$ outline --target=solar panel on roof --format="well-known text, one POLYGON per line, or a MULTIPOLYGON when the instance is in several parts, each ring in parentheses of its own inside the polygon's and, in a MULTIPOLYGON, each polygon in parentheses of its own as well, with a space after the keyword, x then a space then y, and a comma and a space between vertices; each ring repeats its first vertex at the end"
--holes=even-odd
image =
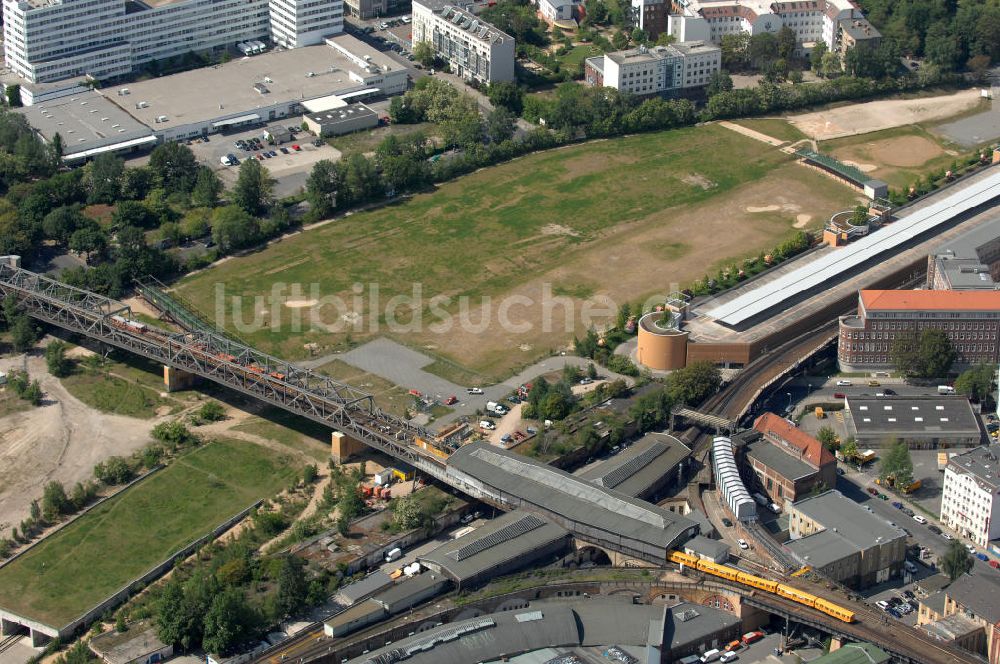
POLYGON ((533 515, 527 515, 479 539, 461 547, 449 554, 458 562, 496 546, 507 542, 526 533, 545 525, 545 521, 533 515))
POLYGON ((844 247, 833 251, 760 287, 754 289, 704 312, 708 316, 726 325, 736 326, 780 304, 789 298, 809 290, 836 278, 840 274, 897 247, 961 214, 990 201, 1000 195, 1000 170, 990 176, 961 189, 939 201, 916 211, 900 220, 844 247))

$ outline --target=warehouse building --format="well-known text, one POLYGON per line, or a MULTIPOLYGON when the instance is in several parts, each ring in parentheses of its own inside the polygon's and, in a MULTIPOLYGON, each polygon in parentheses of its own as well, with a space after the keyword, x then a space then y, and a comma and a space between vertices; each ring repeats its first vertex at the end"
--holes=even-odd
POLYGON ((99 92, 79 87, 77 94, 48 100, 16 111, 22 114, 44 143, 51 144, 55 134, 59 134, 63 143, 63 160, 68 163, 78 163, 105 153, 112 153, 124 155, 148 149, 159 141, 151 129, 135 119, 132 115, 110 101, 99 92))
POLYGON ((941 505, 941 520, 950 528, 984 548, 988 547, 991 541, 1000 538, 1000 444, 974 448, 967 452, 950 458, 945 471, 941 505))
POLYGON ((780 507, 808 494, 818 487, 833 488, 836 484, 836 458, 821 442, 796 426, 791 422, 773 413, 763 413, 754 423, 754 430, 761 434, 760 438, 751 442, 741 448, 749 466, 757 476, 764 491, 780 507))
POLYGON ((106 98, 147 127, 162 141, 186 139, 243 127, 262 126, 279 122, 299 124, 301 115, 311 107, 322 108, 406 92, 409 80, 409 70, 372 47, 349 35, 341 35, 321 45, 282 51, 233 61, 222 65, 129 84, 127 88, 106 90, 106 98))
POLYGON ((930 329, 943 331, 949 338, 957 354, 956 366, 967 366, 982 363, 996 364, 1000 359, 1000 290, 959 290, 943 291, 921 290, 863 290, 859 292, 857 315, 842 316, 839 321, 838 361, 842 371, 853 372, 892 368, 892 349, 895 341, 930 329))
POLYGON ((307 130, 320 137, 335 136, 376 127, 379 123, 378 114, 366 105, 358 103, 351 104, 317 113, 306 113, 302 118, 307 130))
POLYGON ((867 396, 846 396, 844 415, 847 434, 855 438, 859 448, 883 447, 895 440, 903 440, 913 449, 929 449, 977 446, 983 439, 983 433, 978 420, 966 396, 916 396, 912 397, 890 396, 879 397, 867 396))
POLYGON ((724 541, 711 539, 700 535, 685 543, 684 548, 684 552, 688 554, 697 556, 701 559, 720 564, 728 562, 730 553, 730 548, 724 541))
POLYGON ((652 432, 647 434, 618 454, 579 475, 583 478, 605 488, 634 497, 655 502, 654 498, 664 490, 682 485, 686 480, 686 475, 690 462, 691 449, 670 434, 652 432))
POLYGON ((516 571, 539 561, 551 560, 567 548, 570 538, 566 530, 539 517, 520 510, 516 510, 502 515, 471 532, 445 544, 418 558, 419 562, 431 570, 451 579, 459 590, 480 585, 495 577, 516 571))
POLYGON ((343 606, 352 606, 371 596, 392 586, 394 581, 384 572, 377 570, 362 579, 340 588, 334 597, 335 602, 343 606))
POLYGON ((249 40, 268 39, 285 48, 294 48, 322 43, 323 38, 343 32, 343 2, 339 0, 93 0, 84 3, 62 0, 10 0, 4 4, 4 53, 6 64, 13 72, 30 82, 49 82, 86 76, 99 80, 128 76, 138 67, 151 61, 220 48, 249 40))
POLYGON ((438 0, 415 0, 412 4, 412 42, 414 46, 421 42, 430 43, 436 54, 448 63, 453 72, 465 79, 485 83, 514 80, 515 44, 514 38, 479 18, 469 10, 438 0))
POLYGON ((833 580, 855 589, 860 589, 888 581, 901 573, 906 553, 906 534, 899 528, 889 524, 835 490, 797 501, 788 507, 790 541, 785 545, 802 564, 811 566, 833 580))
POLYGON ((533 513, 570 531, 576 538, 607 550, 614 564, 622 565, 639 561, 661 564, 665 562, 668 552, 698 534, 699 526, 689 519, 613 490, 606 489, 548 465, 483 442, 466 444, 450 456, 447 468, 449 483, 470 495, 505 509, 520 509, 533 513))

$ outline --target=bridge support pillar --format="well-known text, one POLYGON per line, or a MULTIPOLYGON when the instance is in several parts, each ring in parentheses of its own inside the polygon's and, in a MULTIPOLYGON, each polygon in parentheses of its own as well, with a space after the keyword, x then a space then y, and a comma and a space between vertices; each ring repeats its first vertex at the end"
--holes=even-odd
POLYGON ((30 633, 31 644, 33 648, 43 648, 54 638, 50 635, 46 634, 31 628, 30 633))
POLYGON ((194 374, 165 365, 163 366, 163 376, 164 382, 167 392, 172 392, 190 389, 196 383, 198 376, 194 374))
POLYGON ((333 431, 331 435, 331 455, 334 461, 339 464, 345 463, 365 450, 365 445, 356 439, 341 432, 337 431, 333 431))
POLYGON ((840 649, 844 645, 842 639, 836 636, 832 636, 830 644, 829 652, 833 652, 840 649))

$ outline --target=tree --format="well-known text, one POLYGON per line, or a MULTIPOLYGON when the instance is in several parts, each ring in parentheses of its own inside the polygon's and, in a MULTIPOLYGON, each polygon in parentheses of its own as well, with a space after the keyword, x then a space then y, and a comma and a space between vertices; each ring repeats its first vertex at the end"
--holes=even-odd
POLYGON ((434 66, 436 57, 432 44, 428 41, 422 41, 415 44, 412 53, 415 60, 425 67, 429 68, 434 66))
POLYGON ((304 603, 308 589, 308 585, 305 578, 302 561, 297 556, 285 555, 282 560, 278 576, 277 606, 281 617, 286 617, 301 609, 304 603))
POLYGON ((778 58, 778 40, 774 34, 767 32, 752 35, 749 42, 748 53, 749 58, 754 67, 760 69, 778 58))
POLYGON ((959 375, 954 384, 955 390, 960 394, 969 396, 976 402, 982 401, 993 395, 993 381, 995 369, 991 366, 986 364, 980 364, 966 370, 959 375))
MULTIPOLYGON (((198 164, 192 151, 185 145, 170 141, 157 146, 150 155, 149 169, 159 185, 169 193, 177 192, 190 193, 194 185, 198 170, 198 164)), ((257 160, 246 160, 255 162, 257 160)))
POLYGON ((699 361, 675 371, 669 376, 667 389, 672 402, 696 405, 718 390, 721 383, 721 375, 717 366, 707 361, 699 361))
POLYGON ((153 185, 155 179, 152 171, 147 167, 139 167, 137 168, 129 168, 124 171, 121 178, 121 195, 124 200, 137 200, 144 199, 153 185))
POLYGON ((821 67, 821 73, 824 77, 833 78, 840 75, 842 71, 840 56, 836 53, 832 52, 828 52, 823 55, 821 67))
POLYGON ((12 108, 21 106, 22 104, 20 96, 20 85, 16 84, 6 86, 5 91, 7 105, 12 108))
POLYGON ((962 543, 958 540, 952 540, 949 544, 948 548, 944 555, 939 559, 939 566, 946 575, 953 581, 962 575, 972 570, 974 562, 970 553, 962 543))
POLYGON ((624 30, 617 30, 612 37, 612 45, 617 50, 621 50, 627 47, 629 42, 629 37, 624 30))
POLYGON ((60 378, 68 376, 72 370, 72 363, 66 356, 67 344, 60 340, 54 340, 45 347, 45 358, 49 372, 54 376, 60 378))
POLYGON ((779 30, 776 36, 777 46, 777 57, 783 59, 788 60, 792 58, 796 49, 797 43, 797 36, 795 31, 787 25, 783 25, 779 30))
MULTIPOLYGON (((230 205, 218 208, 212 213, 212 237, 222 252, 227 252, 252 245, 260 239, 260 222, 243 208, 235 205, 230 205)), ((243 164, 251 162, 257 160, 249 160, 243 164)))
POLYGON ((745 69, 748 65, 750 61, 749 55, 750 41, 750 35, 746 33, 740 32, 739 33, 723 35, 720 42, 722 68, 728 71, 739 71, 745 69))
POLYGON ((587 368, 587 377, 592 380, 597 379, 598 375, 595 365, 592 363, 588 363, 587 368))
POLYGON ((43 488, 42 512, 46 520, 53 523, 60 516, 72 511, 72 504, 69 500, 61 483, 56 481, 51 481, 43 488))
POLYGON ((232 202, 250 215, 257 216, 264 214, 273 203, 273 189, 274 181, 266 170, 257 159, 246 159, 240 166, 237 181, 232 192, 232 202))
POLYGON ((78 207, 74 206, 61 206, 51 211, 43 218, 42 225, 43 232, 47 238, 54 240, 61 245, 66 246, 71 236, 78 228, 86 226, 91 220, 83 216, 78 207))
POLYGON ((901 373, 907 376, 914 376, 922 378, 938 378, 948 374, 957 357, 957 353, 946 333, 942 330, 928 329, 919 334, 913 333, 901 335, 894 340, 889 354, 894 366, 901 373))
POLYGON ((219 402, 215 401, 208 401, 202 405, 198 411, 197 416, 202 420, 208 422, 216 422, 225 419, 225 410, 219 402))
POLYGON ((259 621, 253 609, 249 605, 243 593, 236 588, 227 588, 215 596, 208 611, 204 617, 204 633, 201 646, 208 652, 224 655, 231 654, 237 647, 253 636, 259 621))
POLYGON ((832 451, 836 449, 837 445, 837 437, 833 429, 828 426, 823 426, 818 431, 816 437, 826 448, 832 451))
POLYGON ((214 172, 206 166, 200 166, 198 171, 194 187, 191 194, 192 203, 197 206, 208 207, 213 207, 218 203, 219 197, 223 190, 222 182, 214 172))
POLYGON ((880 462, 879 478, 884 481, 892 478, 894 485, 901 490, 913 483, 913 465, 908 446, 904 441, 895 440, 888 447, 880 462))
POLYGON ((156 224, 157 218, 144 203, 138 201, 128 200, 124 200, 117 204, 111 216, 111 222, 113 227, 117 229, 123 229, 127 227, 133 227, 138 229, 151 228, 156 224))
POLYGON ((340 192, 341 205, 345 206, 370 200, 382 192, 381 183, 375 162, 363 154, 355 153, 346 159, 342 159, 336 164, 339 179, 342 184, 340 192))
POLYGON ((113 204, 118 200, 121 194, 123 177, 125 170, 123 160, 114 154, 106 153, 97 156, 88 166, 88 203, 98 203, 113 204))
POLYGON ((109 486, 125 484, 132 478, 133 472, 125 460, 125 459, 119 456, 113 456, 105 461, 97 463, 94 467, 94 476, 101 482, 109 486))
MULTIPOLYGON (((337 204, 337 196, 341 185, 337 166, 332 160, 320 160, 315 163, 306 182, 306 197, 310 204, 313 217, 322 218, 332 213, 337 204)), ((394 100, 400 98, 394 96, 394 100)))
POLYGON ((730 91, 734 86, 731 76, 724 70, 719 70, 712 73, 707 84, 706 93, 709 98, 717 94, 730 91))
POLYGON ((12 338, 12 344, 15 351, 20 352, 25 352, 31 349, 37 341, 37 329, 31 319, 27 316, 23 314, 18 314, 10 326, 10 330, 12 338))
POLYGON ((487 90, 487 95, 491 104, 495 107, 501 106, 511 111, 514 115, 519 116, 523 110, 523 102, 524 92, 520 86, 515 82, 509 81, 498 81, 490 84, 487 90))
POLYGON ((492 143, 500 143, 513 137, 516 126, 515 123, 516 118, 513 113, 505 107, 499 106, 493 109, 489 114, 486 120, 485 125, 486 133, 492 143))
POLYGON ((73 232, 69 239, 68 248, 72 251, 82 254, 88 263, 95 257, 98 257, 104 254, 107 248, 107 237, 103 231, 98 227, 88 225, 73 232))
POLYGON ((842 445, 840 451, 845 460, 852 460, 858 457, 859 452, 856 440, 852 437, 849 437, 842 445))
POLYGON ((153 427, 151 434, 154 439, 164 444, 168 449, 172 450, 197 443, 199 439, 181 422, 176 420, 168 422, 162 422, 153 427))
POLYGON ((810 65, 812 70, 816 73, 822 75, 822 63, 824 57, 828 51, 825 41, 818 40, 810 53, 810 65))

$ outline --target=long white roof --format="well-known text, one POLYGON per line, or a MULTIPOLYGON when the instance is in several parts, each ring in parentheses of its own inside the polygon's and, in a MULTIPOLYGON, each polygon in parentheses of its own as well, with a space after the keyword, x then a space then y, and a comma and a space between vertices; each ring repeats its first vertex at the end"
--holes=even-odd
POLYGON ((839 275, 899 246, 972 209, 1000 196, 1000 168, 992 175, 960 188, 937 202, 926 206, 841 249, 828 253, 785 275, 704 312, 708 316, 723 324, 736 326, 783 303, 790 298, 828 282, 834 283, 839 275))

